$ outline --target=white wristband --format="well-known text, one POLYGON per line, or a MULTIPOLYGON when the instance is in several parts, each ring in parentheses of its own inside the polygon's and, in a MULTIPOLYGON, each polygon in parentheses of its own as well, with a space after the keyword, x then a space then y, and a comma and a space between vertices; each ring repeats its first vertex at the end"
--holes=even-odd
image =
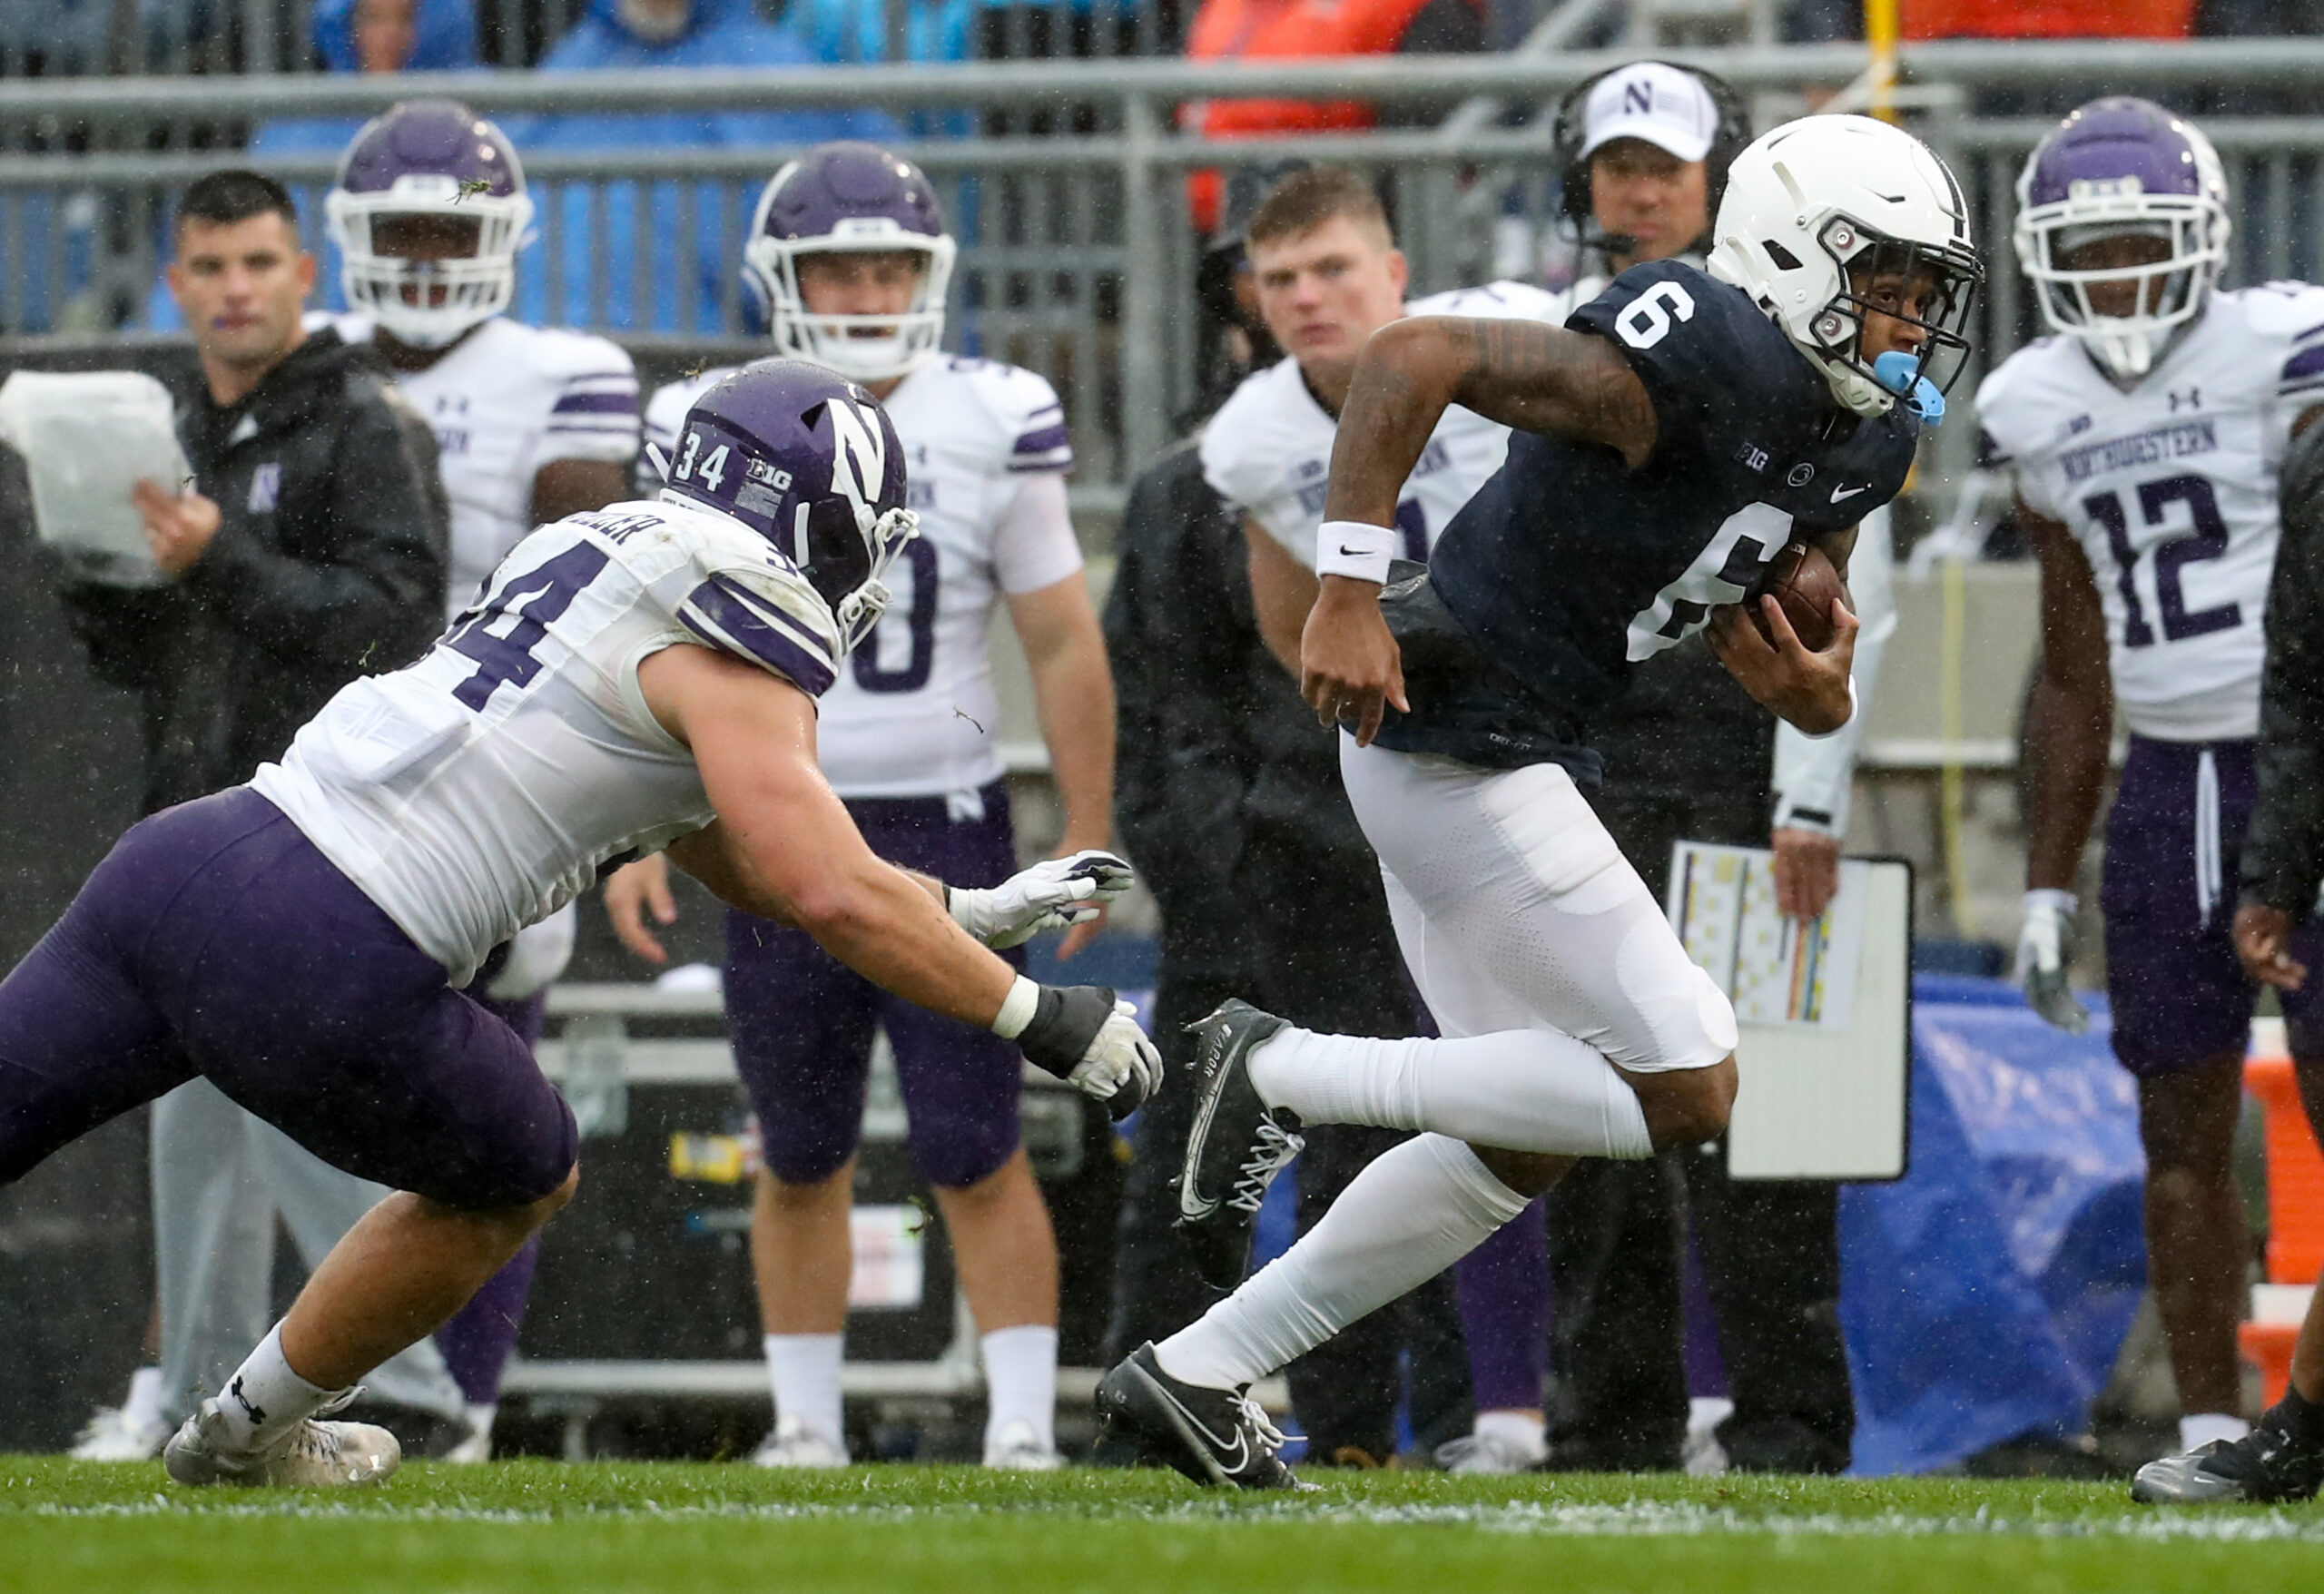
POLYGON ((2073 892, 2052 888, 2032 888, 2024 892, 2023 908, 2029 912, 2037 908, 2053 908, 2063 917, 2072 919, 2078 913, 2078 899, 2073 892))
POLYGON ((1036 1016, 1041 987, 1036 982, 1019 974, 1016 979, 990 1028, 992 1033, 1005 1039, 1016 1039, 1036 1016))
POLYGON ((1315 567, 1318 576, 1338 576, 1385 585, 1399 536, 1394 530, 1361 522, 1325 521, 1317 532, 1315 567))

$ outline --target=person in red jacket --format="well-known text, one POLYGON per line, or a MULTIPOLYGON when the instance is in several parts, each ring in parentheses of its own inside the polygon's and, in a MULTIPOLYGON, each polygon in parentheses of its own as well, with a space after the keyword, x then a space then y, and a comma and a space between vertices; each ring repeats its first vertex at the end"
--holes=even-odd
MULTIPOLYGON (((1473 52, 1487 47, 1487 26, 1483 7, 1474 0, 1203 0, 1189 31, 1186 54, 1192 60, 1473 52)), ((1236 99, 1194 102, 1181 109, 1181 126, 1211 138, 1262 138, 1374 127, 1383 120, 1374 106, 1363 102, 1236 99)), ((1223 188, 1216 172, 1198 172, 1190 179, 1189 196, 1196 228, 1206 236, 1216 231, 1223 188)))

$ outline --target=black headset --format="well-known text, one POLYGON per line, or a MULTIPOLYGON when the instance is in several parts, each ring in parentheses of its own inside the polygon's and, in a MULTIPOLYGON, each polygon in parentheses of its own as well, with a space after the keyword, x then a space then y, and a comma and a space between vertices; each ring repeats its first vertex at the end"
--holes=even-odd
MULTIPOLYGON (((1586 133, 1586 108, 1590 92, 1607 77, 1645 63, 1629 62, 1590 77, 1569 91, 1556 106, 1552 133, 1552 155, 1562 186, 1561 213, 1585 246, 1620 254, 1623 241, 1598 231, 1593 212, 1590 162, 1581 154, 1586 133)), ((1689 74, 1704 85, 1718 115, 1712 140, 1704 156, 1709 214, 1714 222, 1727 186, 1730 163, 1753 138, 1748 107, 1731 84, 1709 71, 1667 62, 1652 62, 1689 74)))

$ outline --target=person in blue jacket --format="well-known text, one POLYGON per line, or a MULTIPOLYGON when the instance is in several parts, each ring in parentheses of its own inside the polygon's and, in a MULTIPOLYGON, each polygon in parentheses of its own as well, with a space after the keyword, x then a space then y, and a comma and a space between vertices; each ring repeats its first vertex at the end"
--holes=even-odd
MULTIPOLYGON (((686 224, 678 182, 639 184, 631 181, 596 185, 571 180, 535 182, 543 245, 521 261, 517 315, 537 324, 587 326, 596 330, 726 331, 721 307, 728 282, 729 230, 746 226, 758 179, 747 182, 703 180, 695 183, 690 261, 681 241, 686 224), (593 211, 603 194, 603 230, 593 211)), ((540 64, 542 73, 675 68, 810 68, 822 64, 818 54, 794 31, 758 19, 749 0, 592 0, 585 15, 540 64)), ((651 147, 801 148, 841 138, 894 143, 901 133, 894 120, 872 111, 801 110, 547 114, 507 122, 505 129, 526 157, 549 152, 602 153, 651 147)))
MULTIPOLYGON (((481 70, 474 0, 314 0, 309 32, 317 57, 330 73, 464 72, 481 70)), ((279 159, 322 154, 337 157, 351 142, 369 117, 352 114, 289 119, 263 123, 254 133, 247 152, 250 165, 263 169, 279 159)), ((310 246, 318 257, 316 305, 335 311, 345 310, 338 251, 322 221, 328 182, 292 185, 300 215, 310 231, 310 246)), ((146 305, 145 324, 157 330, 182 330, 183 324, 166 283, 157 278, 146 305)))

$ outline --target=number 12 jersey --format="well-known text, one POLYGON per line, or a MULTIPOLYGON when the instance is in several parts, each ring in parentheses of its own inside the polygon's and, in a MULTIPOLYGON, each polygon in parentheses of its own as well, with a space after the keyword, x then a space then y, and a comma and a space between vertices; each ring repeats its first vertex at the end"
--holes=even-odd
POLYGON ((2053 335, 2018 350, 1986 378, 1976 395, 1984 464, 2010 472, 2027 507, 2069 527, 2087 558, 2104 608, 2115 695, 2132 732, 2158 740, 2197 743, 2256 735, 2265 601, 2279 536, 2278 471, 2291 422, 2307 406, 2324 400, 2324 289, 2282 283, 2212 295, 2206 311, 2136 386, 2126 392, 2105 377, 2074 339, 2053 335))

